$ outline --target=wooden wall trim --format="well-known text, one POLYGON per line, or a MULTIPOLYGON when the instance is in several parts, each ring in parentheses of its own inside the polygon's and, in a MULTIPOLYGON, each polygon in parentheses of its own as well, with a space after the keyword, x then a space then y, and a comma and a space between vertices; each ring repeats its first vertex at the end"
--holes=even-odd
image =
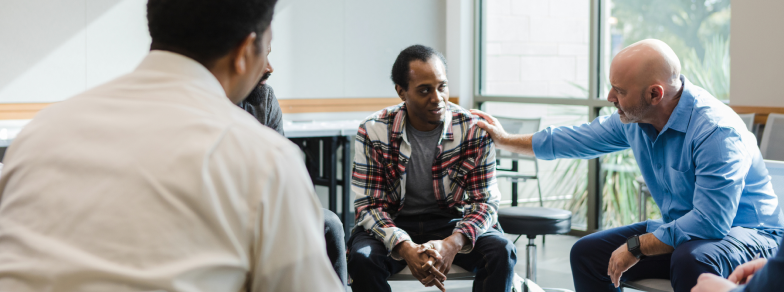
MULTIPOLYGON (((279 99, 278 101, 282 109, 283 113, 304 113, 327 112, 377 111, 389 106, 395 105, 401 102, 400 98, 395 97, 391 98, 334 98, 312 99, 279 99)), ((450 102, 457 104, 459 103, 459 97, 449 97, 450 102)))
POLYGON ((0 104, 0 120, 30 119, 31 119, 42 109, 54 103, 8 103, 6 104, 0 104))
POLYGON ((784 107, 769 107, 747 106, 737 106, 729 105, 737 114, 755 113, 755 119, 754 124, 765 124, 770 113, 775 113, 784 114, 784 107))
MULTIPOLYGON (((285 113, 301 113, 334 112, 371 111, 377 111, 386 107, 400 103, 400 99, 396 97, 392 98, 336 98, 314 99, 282 99, 278 100, 282 110, 285 113)), ((42 109, 54 103, 12 103, 0 104, 0 120, 31 119, 42 109)), ((459 104, 459 97, 450 97, 449 100, 455 104, 459 104)))

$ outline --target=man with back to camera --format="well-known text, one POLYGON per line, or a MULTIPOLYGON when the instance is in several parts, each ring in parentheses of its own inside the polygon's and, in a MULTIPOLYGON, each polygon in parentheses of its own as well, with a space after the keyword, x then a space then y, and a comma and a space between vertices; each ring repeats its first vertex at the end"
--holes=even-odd
POLYGON ((783 218, 754 136, 748 131, 743 122, 730 108, 680 75, 680 62, 670 47, 661 41, 648 39, 631 45, 620 52, 612 61, 609 80, 612 86, 607 99, 619 109, 613 115, 600 117, 589 123, 572 127, 551 127, 533 134, 514 135, 506 133, 495 119, 483 112, 471 110, 490 122, 479 122, 479 126, 487 130, 501 148, 547 160, 559 158, 594 158, 604 154, 631 148, 652 196, 661 210, 663 220, 651 220, 595 233, 580 239, 571 249, 571 265, 576 291, 617 291, 621 281, 648 278, 670 279, 675 292, 689 291, 696 283, 700 273, 710 273, 727 277, 733 268, 753 259, 757 253, 767 258, 775 253, 782 235, 783 218))
MULTIPOLYGON (((282 111, 272 88, 266 83, 274 70, 269 60, 259 83, 251 92, 247 97, 240 102, 239 106, 252 115, 262 124, 277 131, 280 135, 284 135, 282 119, 282 111)), ((331 265, 343 284, 345 290, 347 290, 347 279, 345 247, 345 234, 343 230, 343 226, 338 216, 333 212, 327 209, 322 209, 324 214, 324 235, 326 243, 326 249, 331 265)), ((267 53, 271 52, 271 48, 267 53)))
POLYGON ((361 124, 357 135, 352 187, 355 196, 356 226, 349 241, 348 271, 353 281, 352 290, 356 292, 369 291, 391 291, 386 278, 409 266, 414 277, 427 286, 437 286, 443 291, 443 282, 453 263, 477 274, 472 291, 510 291, 516 260, 515 246, 497 228, 497 210, 500 198, 495 178, 495 149, 489 135, 475 125, 478 119, 462 108, 447 101, 449 94, 446 76, 446 62, 441 54, 429 47, 414 45, 403 50, 398 56, 392 68, 392 79, 402 103, 382 110, 372 115, 361 124))
POLYGON ((258 83, 266 67, 274 0, 149 0, 147 7, 148 25, 152 39, 151 52, 133 72, 42 110, 22 131, 7 152, 0 187, 0 291, 308 291, 318 287, 318 291, 341 291, 340 282, 331 270, 324 249, 321 209, 295 145, 263 126, 236 106, 258 83))

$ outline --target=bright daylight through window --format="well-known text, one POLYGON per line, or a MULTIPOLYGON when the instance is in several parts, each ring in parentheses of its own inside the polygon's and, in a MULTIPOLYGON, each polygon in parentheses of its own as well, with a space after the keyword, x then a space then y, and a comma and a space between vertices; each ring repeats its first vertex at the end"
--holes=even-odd
MULTIPOLYGON (((680 59, 683 73, 691 82, 704 88, 722 101, 729 102, 730 26, 730 0, 486 0, 481 5, 480 52, 478 56, 481 70, 478 82, 484 110, 502 117, 541 118, 540 130, 549 126, 574 125, 588 122, 591 115, 610 115, 615 108, 604 105, 585 104, 586 99, 607 99, 609 64, 617 52, 636 41, 648 38, 660 39, 671 46, 680 59), (594 67, 590 66, 592 57, 598 61, 594 67), (593 87, 599 96, 589 96, 593 87), (592 32, 592 25, 599 28, 592 32), (591 72, 597 72, 592 80, 591 72)), ((599 228, 615 227, 639 221, 640 217, 655 218, 661 216, 654 202, 649 198, 643 215, 639 202, 640 185, 636 179, 640 174, 633 154, 628 150, 599 157, 597 180, 599 201, 591 202, 586 199, 589 171, 586 161, 558 160, 539 163, 539 174, 545 205, 574 211, 573 227, 585 230, 587 208, 600 208, 599 228)), ((538 205, 537 182, 519 183, 518 190, 521 205, 538 205)), ((509 200, 509 182, 500 179, 505 200, 509 200)), ((501 160, 501 166, 510 163, 501 160)))

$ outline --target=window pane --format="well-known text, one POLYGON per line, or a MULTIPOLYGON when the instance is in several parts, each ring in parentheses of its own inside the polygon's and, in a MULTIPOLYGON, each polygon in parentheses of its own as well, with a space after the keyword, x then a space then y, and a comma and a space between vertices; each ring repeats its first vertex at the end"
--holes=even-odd
POLYGON ((605 96, 608 86, 606 82, 610 61, 621 49, 637 41, 649 38, 659 39, 671 46, 681 61, 683 74, 693 83, 704 88, 721 100, 729 101, 730 55, 729 49, 731 8, 729 0, 607 0, 609 12, 603 15, 610 15, 606 20, 604 45, 603 52, 605 83, 602 87, 605 96))
POLYGON ((538 97, 559 97, 586 98, 588 94, 588 81, 590 17, 590 0, 488 0, 483 2, 483 18, 482 81, 481 94, 538 97))
MULTIPOLYGON (((585 230, 587 225, 586 221, 587 203, 587 179, 588 165, 587 160, 558 159, 551 161, 537 160, 539 181, 531 180, 517 184, 519 206, 539 206, 539 193, 538 185, 540 184, 544 206, 572 211, 572 229, 585 230)), ((572 106, 492 102, 485 102, 482 109, 498 117, 506 117, 522 119, 540 119, 538 129, 530 129, 529 133, 551 126, 566 126, 577 125, 587 122, 588 107, 578 106, 572 106)), ((512 197, 512 181, 500 177, 498 181, 502 196, 502 206, 510 206, 512 197)), ((519 163, 519 174, 536 174, 534 162, 522 160, 519 163)), ((511 160, 501 159, 498 169, 509 169, 511 165, 511 160)))

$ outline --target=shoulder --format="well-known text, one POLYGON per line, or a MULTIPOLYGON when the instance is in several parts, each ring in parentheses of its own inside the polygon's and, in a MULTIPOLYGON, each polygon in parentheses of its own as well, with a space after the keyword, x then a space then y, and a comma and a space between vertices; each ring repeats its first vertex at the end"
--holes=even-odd
POLYGON ((484 119, 478 116, 471 114, 468 110, 448 101, 448 108, 451 113, 451 125, 453 134, 461 140, 472 138, 489 138, 489 134, 484 130, 477 126, 477 122, 484 119))
POLYGON ((402 102, 396 105, 387 107, 372 114, 365 119, 360 125, 360 131, 366 131, 366 134, 370 135, 370 133, 387 133, 394 123, 396 117, 402 113, 403 109, 403 104, 402 102))

